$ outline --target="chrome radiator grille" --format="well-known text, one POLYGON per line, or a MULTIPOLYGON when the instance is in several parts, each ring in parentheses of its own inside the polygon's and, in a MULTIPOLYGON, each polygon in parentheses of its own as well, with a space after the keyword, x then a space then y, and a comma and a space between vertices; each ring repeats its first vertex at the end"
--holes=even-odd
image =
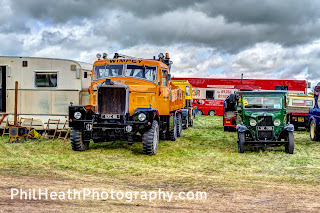
POLYGON ((98 109, 98 113, 103 114, 124 114, 126 109, 126 89, 124 88, 104 87, 100 87, 98 90, 98 98, 97 103, 98 109))

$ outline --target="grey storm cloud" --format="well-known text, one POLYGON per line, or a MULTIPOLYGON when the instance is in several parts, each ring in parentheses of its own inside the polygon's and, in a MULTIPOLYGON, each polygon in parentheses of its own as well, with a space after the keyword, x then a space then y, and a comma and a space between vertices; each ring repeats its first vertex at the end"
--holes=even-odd
POLYGON ((300 78, 317 81, 320 64, 318 60, 320 53, 320 1, 310 0, 243 0, 239 1, 231 0, 128 0, 93 0, 89 1, 81 0, 40 1, 36 0, 2 0, 2 12, 0 16, 0 40, 3 44, 0 53, 5 55, 22 54, 34 56, 68 58, 91 62, 95 59, 96 52, 118 52, 138 57, 148 57, 156 55, 160 52, 170 52, 174 61, 174 76, 207 77, 239 77, 243 72, 247 78, 265 77, 270 78, 300 78))
POLYGON ((178 0, 164 0, 160 1, 140 0, 111 0, 107 1, 97 0, 88 1, 82 0, 54 1, 22 0, 11 0, 10 6, 14 14, 24 17, 28 17, 58 24, 71 21, 77 24, 82 19, 88 19, 101 25, 116 24, 120 26, 104 29, 105 34, 110 38, 119 42, 125 47, 147 42, 159 45, 178 42, 202 44, 217 48, 223 51, 235 52, 259 42, 268 42, 277 43, 287 46, 292 46, 307 43, 318 38, 320 34, 320 2, 309 0, 300 1, 288 0, 277 1, 273 0, 260 1, 256 0, 233 1, 229 0, 204 0, 198 1, 188 0, 184 1, 178 0), (109 14, 118 14, 111 21, 109 14))

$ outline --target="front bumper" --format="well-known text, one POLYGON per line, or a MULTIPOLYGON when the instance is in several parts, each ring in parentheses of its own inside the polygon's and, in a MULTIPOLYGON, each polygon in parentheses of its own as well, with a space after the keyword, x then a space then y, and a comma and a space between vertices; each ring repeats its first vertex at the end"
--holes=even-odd
POLYGON ((284 126, 279 130, 281 131, 275 132, 273 129, 272 133, 272 137, 271 137, 267 139, 259 139, 258 136, 258 130, 253 131, 251 130, 246 126, 242 124, 238 124, 236 127, 237 131, 243 133, 249 133, 250 135, 253 140, 249 141, 246 141, 246 143, 285 143, 289 141, 280 140, 286 137, 285 136, 286 132, 293 132, 294 130, 294 126, 291 124, 284 126))

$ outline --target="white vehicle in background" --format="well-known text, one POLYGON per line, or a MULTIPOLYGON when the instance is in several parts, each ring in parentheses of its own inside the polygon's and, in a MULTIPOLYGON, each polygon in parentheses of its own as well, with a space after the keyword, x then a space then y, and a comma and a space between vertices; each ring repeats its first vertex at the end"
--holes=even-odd
POLYGON ((14 57, 0 56, 0 114, 8 114, 1 126, 2 129, 6 124, 7 118, 10 124, 13 122, 14 103, 14 93, 15 81, 19 81, 18 96, 18 116, 25 118, 33 118, 33 127, 38 130, 43 130, 49 118, 52 119, 60 119, 61 128, 68 117, 68 107, 71 102, 76 105, 84 105, 88 104, 89 98, 88 88, 90 84, 91 66, 93 65, 71 60, 47 58, 27 57, 14 57))

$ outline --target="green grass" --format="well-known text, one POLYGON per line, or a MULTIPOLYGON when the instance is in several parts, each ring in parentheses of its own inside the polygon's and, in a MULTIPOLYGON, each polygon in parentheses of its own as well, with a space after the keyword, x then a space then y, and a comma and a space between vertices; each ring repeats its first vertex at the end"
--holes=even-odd
POLYGON ((284 152, 284 147, 270 148, 263 150, 248 149, 244 154, 237 153, 236 133, 223 131, 221 117, 199 116, 193 127, 183 131, 181 137, 176 141, 160 141, 158 154, 154 156, 147 156, 142 154, 142 143, 135 143, 132 147, 123 142, 97 144, 91 143, 89 151, 83 152, 72 152, 69 142, 38 140, 16 143, 7 143, 8 139, 1 139, 0 144, 0 175, 8 176, 33 176, 78 179, 98 179, 110 182, 117 182, 127 184, 132 183, 152 186, 163 185, 193 187, 199 188, 219 183, 228 186, 267 183, 272 182, 278 184, 286 183, 293 184, 316 185, 320 184, 320 143, 310 141, 308 132, 304 131, 295 132, 295 152, 292 156, 284 152))

